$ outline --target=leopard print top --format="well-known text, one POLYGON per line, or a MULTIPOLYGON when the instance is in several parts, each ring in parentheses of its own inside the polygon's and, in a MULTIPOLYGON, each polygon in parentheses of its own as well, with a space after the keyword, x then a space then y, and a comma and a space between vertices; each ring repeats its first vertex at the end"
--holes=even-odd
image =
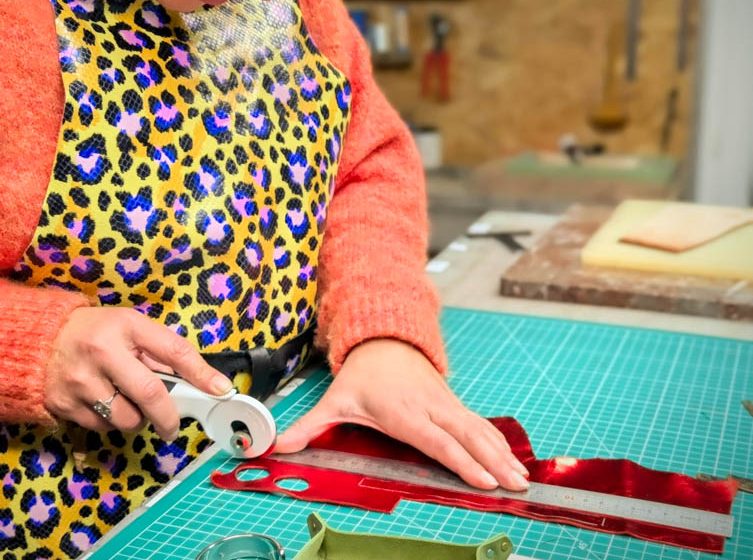
MULTIPOLYGON (((66 97, 55 165, 36 232, 14 274, 15 279, 36 286, 54 286, 85 293, 104 306, 130 306, 190 339, 203 351, 239 350, 259 346, 275 349, 305 330, 312 323, 316 306, 318 252, 350 111, 350 83, 317 49, 307 31, 296 0, 236 0, 191 14, 171 14, 153 0, 51 0, 59 37, 61 70, 66 97)), ((136 434, 86 432, 69 426, 52 435, 39 427, 0 424, 0 547, 7 557, 40 558, 76 557, 87 549, 111 527, 190 462, 209 442, 195 421, 185 419, 178 440, 167 444, 148 429, 136 434)), ((253 380, 236 381, 246 391, 253 380)))

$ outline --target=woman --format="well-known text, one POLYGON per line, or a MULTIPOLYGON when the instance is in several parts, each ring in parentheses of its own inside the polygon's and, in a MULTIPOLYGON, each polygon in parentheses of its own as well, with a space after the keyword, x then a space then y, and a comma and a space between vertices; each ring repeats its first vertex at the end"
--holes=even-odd
POLYGON ((477 487, 524 489, 526 472, 497 431, 462 405, 439 375, 447 369, 436 318, 437 300, 422 270, 427 230, 420 163, 406 130, 373 83, 367 50, 339 0, 211 0, 204 8, 198 0, 1 0, 0 51, 5 67, 0 75, 0 170, 6 179, 0 198, 0 306, 3 349, 0 382, 0 471, 4 501, 0 509, 0 549, 31 558, 77 556, 193 459, 209 443, 197 423, 181 419, 154 370, 175 372, 204 391, 219 395, 231 389, 229 378, 207 363, 226 369, 232 350, 261 355, 266 369, 253 362, 253 380, 243 373, 231 376, 239 388, 260 395, 259 382, 289 376, 305 362, 316 316, 316 343, 326 351, 336 379, 319 404, 278 439, 277 452, 296 452, 333 423, 356 422, 377 428, 428 453, 477 487), (269 366, 269 356, 285 357, 283 368, 269 366))

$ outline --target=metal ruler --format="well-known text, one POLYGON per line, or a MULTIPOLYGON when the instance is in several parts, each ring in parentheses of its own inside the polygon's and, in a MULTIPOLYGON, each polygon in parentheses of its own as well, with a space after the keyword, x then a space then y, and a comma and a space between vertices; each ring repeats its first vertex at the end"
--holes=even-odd
POLYGON ((668 527, 727 537, 731 536, 733 531, 733 517, 729 515, 633 498, 532 482, 526 492, 514 492, 501 489, 486 491, 472 488, 451 472, 437 467, 420 465, 396 460, 370 457, 338 451, 309 448, 294 454, 269 457, 285 462, 362 475, 378 479, 414 484, 419 486, 508 499, 612 517, 633 520, 668 527))

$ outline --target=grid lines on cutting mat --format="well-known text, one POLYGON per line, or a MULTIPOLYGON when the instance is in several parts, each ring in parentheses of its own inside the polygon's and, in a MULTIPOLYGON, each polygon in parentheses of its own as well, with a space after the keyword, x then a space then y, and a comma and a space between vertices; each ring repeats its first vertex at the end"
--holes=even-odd
MULTIPOLYGON (((629 458, 651 468, 681 472, 753 477, 753 420, 739 402, 753 395, 753 344, 749 342, 647 330, 446 308, 442 319, 452 370, 450 383, 468 406, 484 416, 514 415, 528 431, 537 457, 561 456, 629 458)), ((711 559, 720 557, 620 536, 603 534, 568 526, 428 504, 402 502, 391 516, 341 507, 302 502, 277 496, 214 489, 206 478, 213 469, 230 470, 235 462, 218 454, 109 542, 94 558, 111 560, 193 558, 203 546, 219 538, 242 532, 261 532, 279 539, 291 558, 307 542, 306 515, 318 510, 333 527, 345 530, 408 536, 466 543, 479 542, 503 530, 512 538, 517 554, 542 559, 711 559)), ((721 558, 753 560, 753 495, 740 494, 733 507, 734 531, 721 558)), ((282 430, 312 407, 328 386, 326 376, 318 373, 273 410, 282 430)))

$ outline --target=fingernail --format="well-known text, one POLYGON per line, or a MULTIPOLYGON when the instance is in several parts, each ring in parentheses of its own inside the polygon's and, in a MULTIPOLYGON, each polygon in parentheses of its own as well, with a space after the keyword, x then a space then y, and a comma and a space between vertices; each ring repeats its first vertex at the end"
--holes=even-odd
POLYGON ((516 458, 514 458, 513 465, 516 471, 520 473, 523 477, 527 477, 529 476, 529 472, 521 462, 516 458))
POLYGON ((519 472, 513 471, 512 478, 516 485, 522 489, 528 489, 530 485, 529 481, 524 478, 519 472))
POLYGON ((166 443, 171 444, 178 438, 179 434, 179 430, 175 430, 166 440, 166 443))
POLYGON ((483 483, 487 486, 489 486, 495 488, 499 486, 499 484, 497 480, 489 472, 485 471, 481 477, 483 483))
POLYGON ((230 391, 233 387, 232 382, 226 377, 222 375, 216 375, 213 380, 211 385, 213 390, 216 394, 221 395, 226 393, 230 391))

